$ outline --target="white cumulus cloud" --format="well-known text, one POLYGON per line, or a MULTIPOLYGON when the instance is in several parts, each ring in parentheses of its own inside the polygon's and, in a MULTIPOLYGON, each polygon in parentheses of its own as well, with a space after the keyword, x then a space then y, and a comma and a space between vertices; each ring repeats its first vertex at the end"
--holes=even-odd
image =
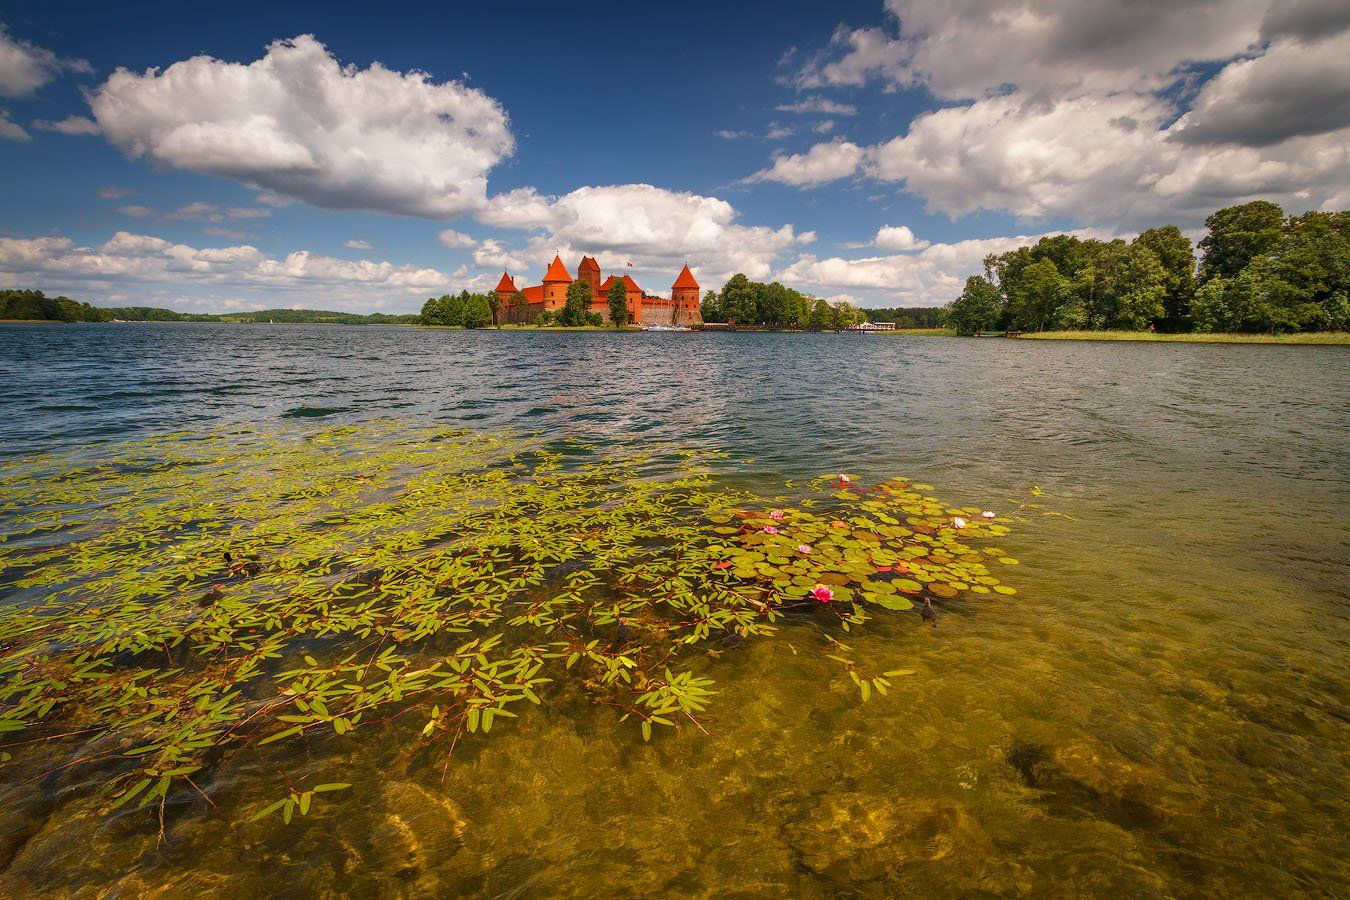
POLYGON ((363 209, 431 218, 448 217, 477 209, 485 201, 487 172, 515 149, 506 114, 496 99, 457 82, 436 83, 424 72, 396 72, 376 62, 366 69, 342 65, 314 36, 304 36, 272 43, 262 58, 246 64, 199 56, 139 74, 120 68, 90 96, 90 106, 105 137, 131 158, 145 158, 161 165, 233 179, 277 197, 293 198, 330 209, 363 209))
POLYGON ((0 97, 19 97, 29 95, 55 79, 64 71, 87 73, 91 71, 89 64, 81 60, 62 58, 48 50, 11 36, 4 25, 0 22, 0 97))
POLYGON ((451 229, 445 229, 439 232, 438 238, 442 244, 451 249, 460 249, 473 247, 477 241, 470 235, 451 229))
POLYGON ((625 270, 630 260, 638 274, 650 274, 652 279, 672 278, 686 259, 699 277, 716 280, 739 271, 752 278, 762 278, 770 273, 775 258, 796 244, 798 236, 790 224, 777 228, 736 224, 737 210, 729 203, 718 198, 663 189, 645 183, 580 188, 557 198, 543 195, 529 187, 494 196, 478 218, 487 225, 536 231, 526 255, 537 266, 561 250, 570 267, 581 253, 595 254, 606 270, 625 270))
POLYGON ((519 270, 525 267, 524 260, 506 247, 503 242, 493 239, 483 241, 475 250, 473 255, 475 265, 481 268, 512 270, 519 270))
POLYGON ((919 250, 929 247, 929 242, 925 240, 918 240, 908 226, 887 226, 880 227, 875 236, 872 245, 881 251, 900 252, 919 250))
POLYGON ((308 305, 335 306, 348 309, 417 308, 419 297, 450 290, 453 280, 443 272, 428 267, 369 260, 347 260, 300 250, 275 258, 248 244, 199 248, 153 236, 120 231, 100 245, 82 246, 66 237, 0 238, 0 284, 34 286, 96 301, 115 294, 135 293, 180 299, 175 305, 202 306, 191 299, 193 291, 209 290, 251 294, 261 303, 274 305, 278 292, 294 292, 308 305))
POLYGON ((818 144, 792 156, 780 156, 750 179, 810 187, 859 175, 895 185, 923 199, 928 210, 959 217, 981 210, 1006 211, 1028 221, 1061 218, 1111 226, 1172 220, 1190 228, 1216 207, 1264 197, 1298 210, 1344 204, 1350 171, 1350 6, 1330 0, 1202 0, 1184 5, 1151 0, 1126 5, 1108 0, 972 0, 954 5, 888 0, 893 27, 837 30, 829 49, 798 72, 802 86, 856 85, 879 80, 893 89, 924 88, 948 104, 913 117, 904 133, 872 146, 843 148, 838 141, 818 144), (1222 63, 1217 72, 1198 64, 1222 63))
POLYGON ((866 150, 850 141, 833 141, 814 145, 807 153, 780 155, 775 157, 771 166, 749 177, 747 182, 774 181, 801 187, 809 187, 844 178, 857 172, 864 160, 866 150))
POLYGON ((1293 137, 1316 135, 1344 128, 1350 121, 1350 30, 1309 44, 1294 39, 1273 44, 1264 55, 1232 63, 1204 85, 1186 113, 1172 130, 1176 139, 1185 143, 1269 146, 1293 137))
POLYGON ((1198 0, 1188 3, 1148 0, 1124 4, 1115 0, 966 0, 960 3, 934 3, 929 0, 887 0, 886 9, 893 19, 894 31, 884 28, 838 29, 827 52, 809 61, 797 77, 801 86, 859 85, 876 78, 896 87, 925 86, 943 100, 974 99, 1003 92, 1009 84, 1044 95, 1080 92, 1152 89, 1174 80, 1176 71, 1191 63, 1226 60, 1256 45, 1271 0, 1198 0))

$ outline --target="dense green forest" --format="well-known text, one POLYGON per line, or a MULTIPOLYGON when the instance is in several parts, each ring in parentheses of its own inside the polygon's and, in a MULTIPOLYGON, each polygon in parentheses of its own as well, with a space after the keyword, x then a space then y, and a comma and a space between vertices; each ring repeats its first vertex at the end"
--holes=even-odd
POLYGON ((1148 229, 1129 242, 1119 239, 1107 242, 1059 234, 984 260, 984 274, 968 278, 963 291, 947 308, 947 324, 965 335, 983 330, 1155 330, 1170 332, 1259 332, 1340 331, 1350 329, 1350 212, 1312 212, 1286 218, 1280 206, 1263 200, 1217 210, 1205 220, 1206 233, 1196 247, 1174 224, 1148 229))
POLYGON ((467 328, 489 327, 498 321, 501 306, 499 298, 495 292, 484 294, 472 294, 466 290, 457 295, 444 295, 438 298, 429 298, 423 306, 419 320, 422 325, 459 326, 467 328))
POLYGON ((813 330, 843 329, 867 320, 865 314, 847 302, 837 301, 832 304, 823 299, 804 294, 775 282, 768 284, 750 281, 745 275, 738 273, 725 284, 721 291, 708 290, 701 304, 701 314, 704 322, 776 328, 801 328, 813 330))
POLYGON ((97 307, 62 296, 49 298, 40 290, 0 290, 0 320, 71 322, 151 321, 155 322, 312 323, 341 324, 414 324, 420 320, 416 314, 395 315, 381 314, 363 315, 334 311, 279 309, 223 314, 191 314, 160 308, 140 306, 116 307, 97 307))

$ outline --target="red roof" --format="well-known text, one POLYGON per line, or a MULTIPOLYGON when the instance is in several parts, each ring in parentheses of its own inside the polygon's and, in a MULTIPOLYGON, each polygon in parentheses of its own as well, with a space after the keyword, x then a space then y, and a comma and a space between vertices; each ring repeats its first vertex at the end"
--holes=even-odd
POLYGON ((555 255, 553 262, 550 265, 543 279, 544 283, 563 281, 570 283, 573 279, 562 262, 559 256, 555 255))
POLYGON ((620 276, 610 275, 599 287, 599 291, 606 292, 612 283, 617 279, 621 279, 624 283, 628 292, 641 292, 640 288, 634 280, 630 276, 626 275, 620 276))
POLYGON ((508 291, 513 293, 517 290, 513 281, 505 271, 495 290, 498 292, 508 291))
POLYGON ((543 292, 543 285, 528 287, 524 288, 522 292, 530 304, 541 303, 544 301, 543 292))
POLYGON ((686 263, 672 286, 674 288, 689 288, 698 289, 699 286, 686 263))
POLYGON ((590 256, 584 256, 578 266, 579 273, 584 268, 589 268, 593 269, 598 273, 600 268, 596 260, 590 256))

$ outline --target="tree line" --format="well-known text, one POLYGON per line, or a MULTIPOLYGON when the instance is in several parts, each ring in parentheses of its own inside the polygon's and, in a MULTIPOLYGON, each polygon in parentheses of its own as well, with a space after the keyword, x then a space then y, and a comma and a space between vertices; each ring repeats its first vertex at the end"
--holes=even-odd
POLYGON ((496 323, 501 310, 500 300, 496 293, 476 294, 464 290, 458 295, 443 295, 438 298, 429 298, 421 309, 420 325, 459 326, 466 328, 478 328, 489 327, 496 323))
POLYGON ((744 274, 737 273, 719 291, 707 290, 701 304, 701 315, 705 323, 724 323, 733 325, 818 330, 840 330, 868 320, 863 312, 845 301, 831 303, 824 299, 810 296, 776 282, 768 284, 750 281, 744 274))
POLYGON ((1218 210, 1205 219, 1206 234, 1195 247, 1175 224, 1147 229, 1130 241, 1082 240, 1062 233, 984 260, 984 274, 968 277, 961 295, 946 307, 948 326, 963 334, 992 330, 1042 331, 1062 329, 1261 332, 1334 331, 1350 329, 1350 212, 1313 212, 1287 217, 1276 203, 1256 201, 1218 210))
POLYGON ((890 308, 870 308, 863 310, 869 322, 890 322, 903 329, 922 328, 943 328, 946 324, 946 309, 942 307, 892 307, 890 308))
POLYGON ((367 315, 334 311, 281 309, 221 314, 184 313, 162 308, 142 306, 98 307, 63 296, 49 297, 39 290, 0 290, 0 320, 66 322, 208 322, 253 323, 268 322, 342 324, 413 324, 419 319, 416 315, 371 314, 367 315))

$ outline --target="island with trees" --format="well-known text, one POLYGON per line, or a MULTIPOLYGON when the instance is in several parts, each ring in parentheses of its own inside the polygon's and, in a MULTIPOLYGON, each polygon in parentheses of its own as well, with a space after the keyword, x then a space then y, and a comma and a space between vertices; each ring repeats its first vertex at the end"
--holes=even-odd
POLYGON ((1205 220, 1206 232, 1196 246, 1175 224, 1147 229, 1129 241, 1082 239, 1062 233, 984 260, 984 274, 968 277, 961 295, 947 307, 947 325, 961 335, 1001 330, 1034 333, 1094 331, 1109 332, 1299 334, 1350 330, 1350 212, 1312 212, 1287 217, 1278 205, 1264 200, 1217 210, 1205 220))
MULTIPOLYGON (((1272 201, 1255 201, 1214 211, 1205 221, 1205 233, 1196 245, 1176 224, 1148 228, 1131 239, 1100 240, 1059 233, 984 260, 983 274, 969 276, 960 295, 944 307, 903 307, 860 309, 848 302, 815 297, 777 282, 755 282, 738 272, 718 290, 707 290, 699 306, 705 328, 777 331, 843 331, 867 322, 889 322, 906 334, 1016 333, 1023 336, 1107 339, 1266 340, 1311 343, 1350 343, 1350 211, 1313 211, 1289 217, 1272 201)), ((199 322, 345 324, 406 324, 473 329, 489 327, 595 329, 604 327, 602 315, 595 311, 592 284, 580 278, 568 285, 563 306, 539 313, 531 325, 512 324, 511 310, 528 302, 523 293, 461 291, 427 299, 419 314, 362 314, 316 310, 274 309, 241 313, 197 314, 143 306, 99 307, 63 296, 49 297, 39 290, 0 290, 0 321, 79 322, 199 322)), ((629 298, 622 281, 614 280, 605 296, 611 323, 630 321, 629 298)))

